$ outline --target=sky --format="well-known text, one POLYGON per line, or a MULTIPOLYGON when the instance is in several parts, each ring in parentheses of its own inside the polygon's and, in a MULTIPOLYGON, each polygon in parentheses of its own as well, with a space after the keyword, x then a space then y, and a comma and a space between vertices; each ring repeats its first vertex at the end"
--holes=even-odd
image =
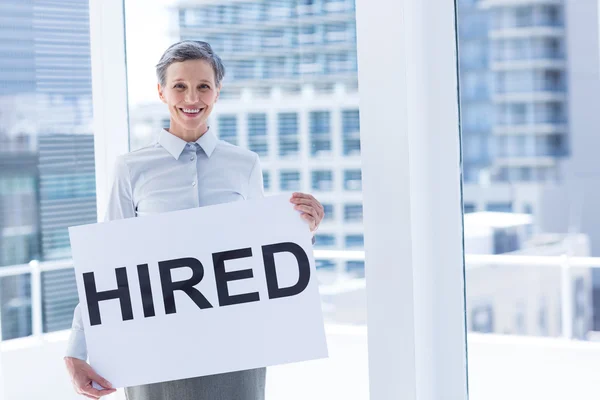
POLYGON ((159 101, 157 96, 155 67, 165 49, 171 44, 173 39, 169 38, 169 28, 173 29, 170 19, 168 8, 175 1, 171 0, 125 0, 126 30, 127 69, 130 107, 134 107, 138 104, 148 102, 159 101))

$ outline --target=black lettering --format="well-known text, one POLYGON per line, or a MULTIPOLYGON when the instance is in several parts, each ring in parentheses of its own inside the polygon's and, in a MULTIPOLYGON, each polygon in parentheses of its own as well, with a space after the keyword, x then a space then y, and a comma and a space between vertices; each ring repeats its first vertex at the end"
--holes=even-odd
POLYGON ((117 283, 117 289, 100 292, 97 291, 94 274, 93 272, 83 273, 83 279, 91 326, 100 325, 101 321, 99 306, 100 301, 119 299, 123 321, 129 320, 133 319, 133 313, 128 282, 126 267, 116 268, 115 272, 117 283))
POLYGON ((253 270, 249 269, 226 272, 225 267, 225 261, 229 260, 252 257, 252 252, 251 248, 245 248, 234 250, 221 252, 213 254, 213 262, 214 266, 216 283, 220 306, 232 305, 258 301, 260 300, 258 292, 247 293, 233 296, 229 294, 228 286, 228 282, 238 280, 253 278, 253 270))
POLYGON ((142 264, 137 266, 141 295, 144 313, 144 315, 146 318, 155 316, 155 311, 149 274, 148 264, 142 264))
POLYGON ((268 291, 270 299, 293 296, 298 294, 305 290, 308 285, 310 278, 310 265, 308 256, 299 244, 289 242, 275 244, 262 246, 263 257, 265 269, 268 291), (285 288, 280 288, 277 279, 277 273, 274 258, 274 254, 284 252, 288 252, 294 255, 298 262, 299 274, 299 280, 295 285, 285 288))
POLYGON ((193 287, 204 278, 204 268, 200 261, 194 258, 182 258, 180 259, 162 261, 158 263, 161 281, 165 310, 166 314, 171 314, 176 313, 176 307, 174 297, 174 291, 180 290, 186 293, 200 309, 212 308, 212 306, 200 291, 193 287), (192 270, 192 278, 183 281, 172 282, 171 270, 177 268, 181 268, 186 266, 192 270))

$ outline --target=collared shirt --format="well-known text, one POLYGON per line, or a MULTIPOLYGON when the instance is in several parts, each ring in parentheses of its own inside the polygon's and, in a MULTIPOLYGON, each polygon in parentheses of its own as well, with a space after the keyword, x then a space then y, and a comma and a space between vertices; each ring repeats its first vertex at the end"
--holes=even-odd
MULTIPOLYGON (((220 140, 209 130, 195 142, 189 143, 163 129, 157 142, 151 145, 119 157, 116 164, 114 182, 110 193, 106 217, 107 221, 232 202, 263 196, 262 172, 257 154, 220 140)), ((73 324, 66 355, 83 360, 88 358, 81 312, 79 304, 75 310, 73 324)))

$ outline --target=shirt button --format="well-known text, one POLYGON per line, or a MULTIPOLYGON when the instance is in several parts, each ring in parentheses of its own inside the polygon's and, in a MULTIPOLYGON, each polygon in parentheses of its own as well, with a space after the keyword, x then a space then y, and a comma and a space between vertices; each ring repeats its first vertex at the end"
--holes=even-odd
POLYGON ((195 159, 194 155, 193 157, 192 155, 190 158, 190 161, 194 161, 195 159))
POLYGON ((196 182, 194 182, 196 181, 192 182, 192 186, 195 187, 196 186, 196 182))

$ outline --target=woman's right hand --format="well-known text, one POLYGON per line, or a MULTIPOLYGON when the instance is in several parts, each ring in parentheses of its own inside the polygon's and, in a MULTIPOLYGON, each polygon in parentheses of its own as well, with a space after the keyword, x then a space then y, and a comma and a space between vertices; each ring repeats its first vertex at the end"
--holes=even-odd
POLYGON ((108 381, 97 374, 87 362, 73 357, 65 357, 65 363, 73 384, 74 388, 77 393, 92 399, 98 399, 104 396, 112 394, 116 391, 108 381), (103 390, 97 390, 91 385, 95 382, 104 388, 103 390))

